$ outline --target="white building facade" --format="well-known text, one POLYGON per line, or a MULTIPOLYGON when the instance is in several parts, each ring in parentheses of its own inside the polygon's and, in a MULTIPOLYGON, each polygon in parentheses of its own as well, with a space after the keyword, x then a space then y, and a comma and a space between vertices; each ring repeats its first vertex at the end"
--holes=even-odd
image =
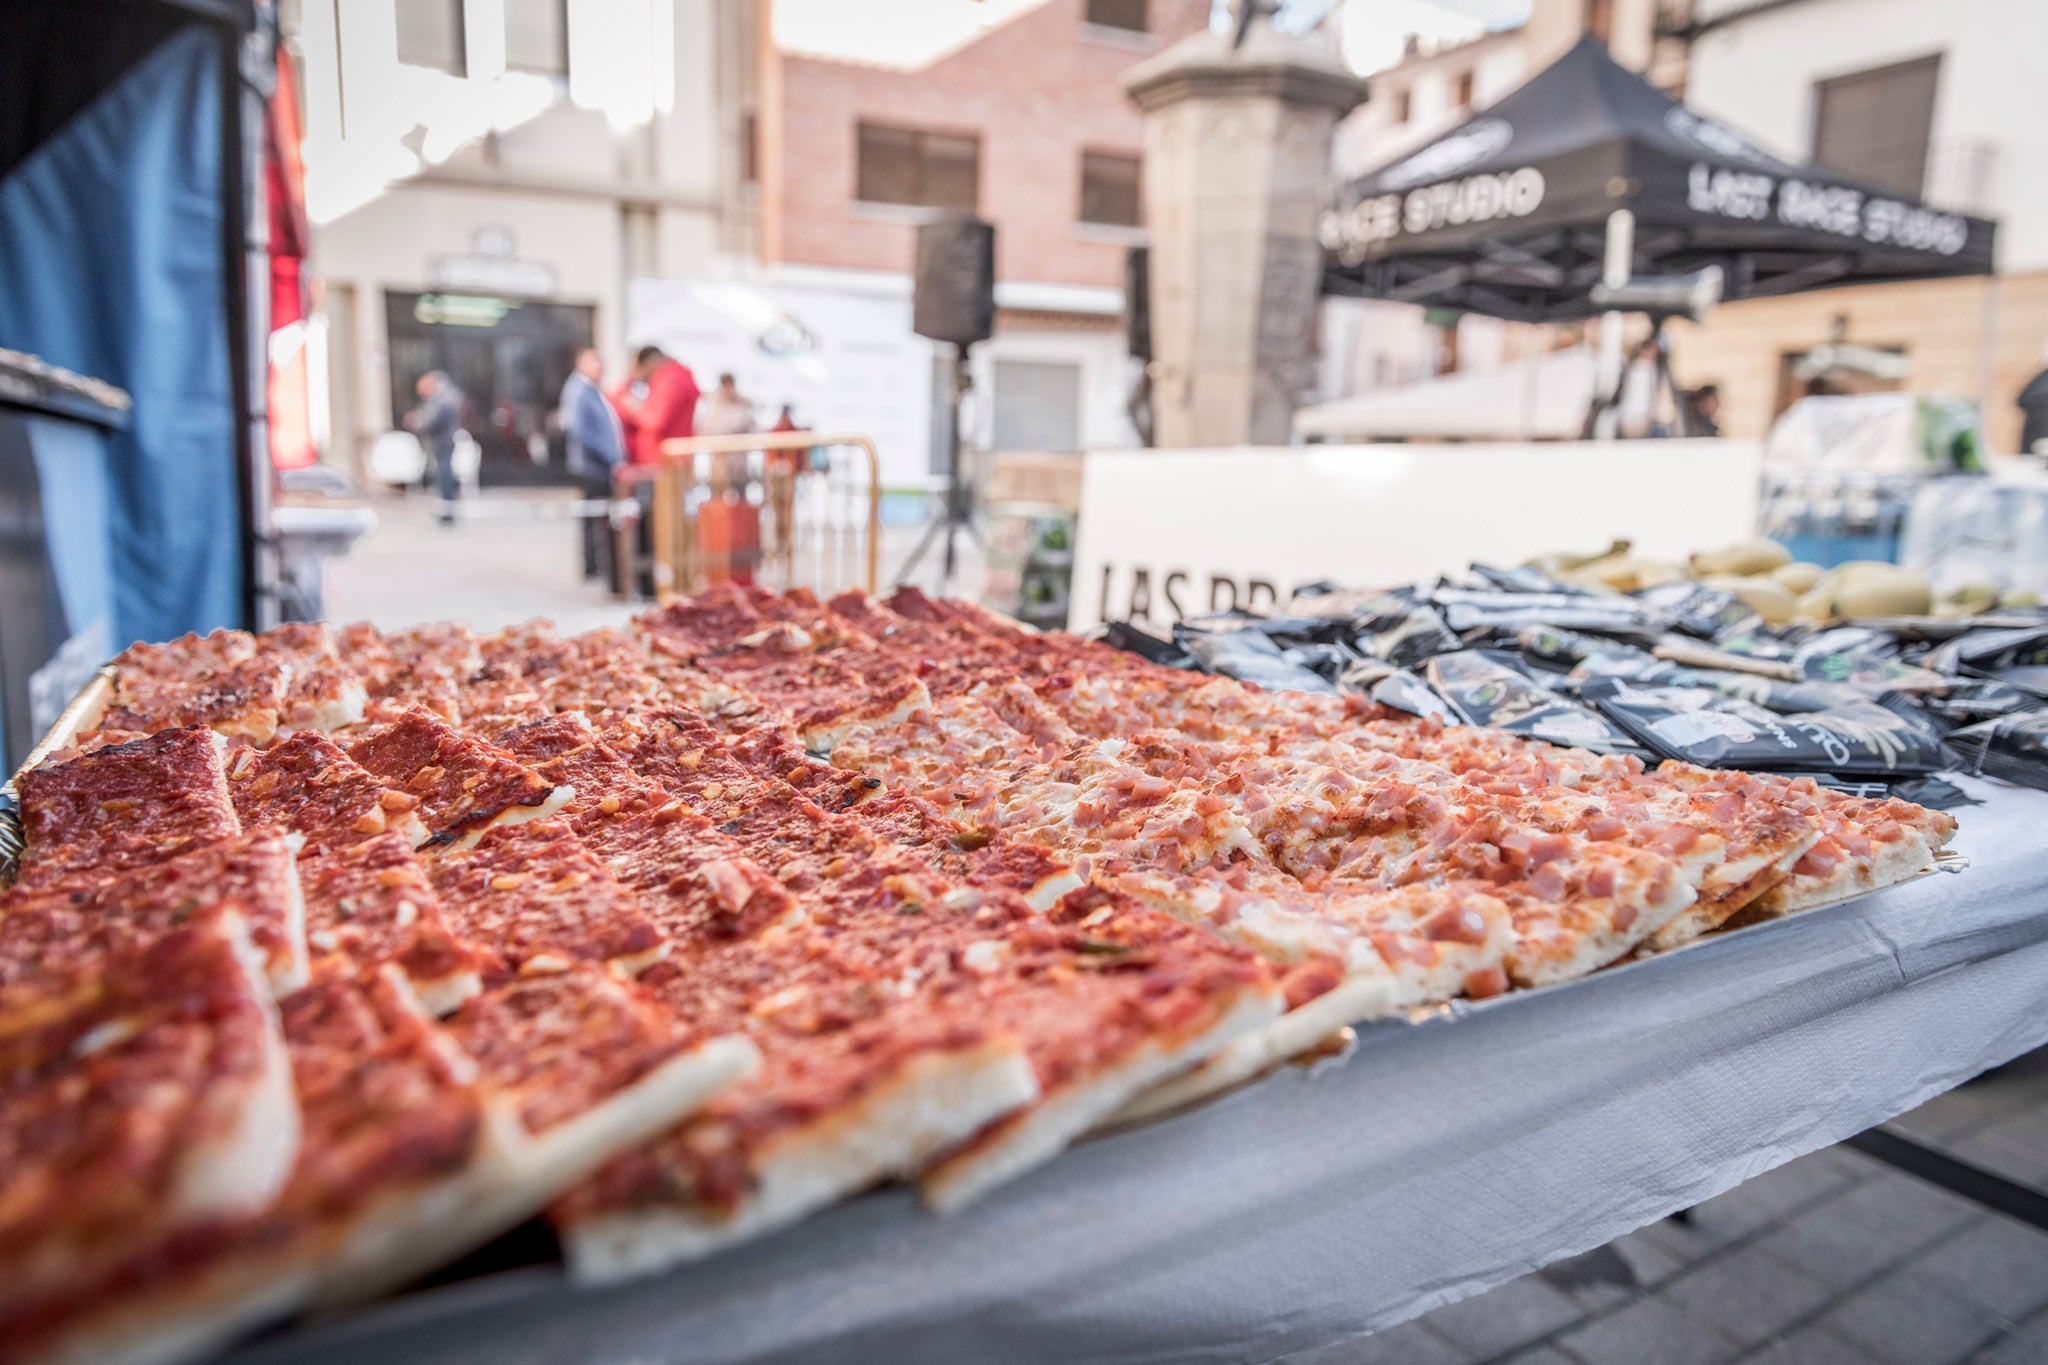
POLYGON ((313 428, 329 462, 358 475, 369 443, 395 424, 422 369, 447 369, 471 400, 470 424, 486 451, 486 480, 545 477, 548 418, 575 349, 596 343, 615 378, 628 360, 627 281, 642 275, 704 275, 723 254, 750 252, 740 121, 755 22, 751 0, 351 0, 303 0, 285 13, 287 43, 299 66, 316 309, 312 331, 313 428))

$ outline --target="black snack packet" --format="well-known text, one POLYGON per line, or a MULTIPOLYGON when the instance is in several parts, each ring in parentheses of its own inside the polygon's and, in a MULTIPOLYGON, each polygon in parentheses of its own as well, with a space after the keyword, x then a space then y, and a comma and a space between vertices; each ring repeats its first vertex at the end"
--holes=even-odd
POLYGON ((1618 678, 1585 683, 1579 692, 1615 724, 1660 755, 1704 766, 1893 777, 1927 775, 1944 766, 1941 744, 1926 724, 1862 697, 1824 712, 1781 715, 1756 704, 1702 688, 1636 686, 1618 678))
POLYGON ((1627 597, 1582 594, 1513 592, 1441 586, 1431 593, 1431 601, 1442 611, 1449 628, 1460 633, 1488 629, 1506 631, 1542 625, 1644 638, 1660 633, 1665 621, 1658 613, 1627 597))
POLYGON ((1360 661, 1360 656, 1344 644, 1316 642, 1288 647, 1282 650, 1283 657, 1289 662, 1310 670, 1331 683, 1337 683, 1346 669, 1360 661))
POLYGON ((1365 695, 1378 704, 1416 716, 1433 718, 1448 726, 1462 723, 1454 711, 1417 675, 1409 670, 1390 666, 1375 660, 1364 660, 1351 666, 1339 680, 1344 690, 1365 695))
POLYGON ((1182 640, 1191 655, 1204 669, 1270 690, 1334 694, 1337 690, 1335 684, 1303 666, 1290 662, 1270 636, 1252 628, 1233 632, 1194 632, 1182 640))
POLYGON ((1326 617, 1254 614, 1240 609, 1185 619, 1176 623, 1173 629, 1176 638, 1184 642, 1195 635, 1255 631, 1286 645, 1328 642, 1341 638, 1345 630, 1344 623, 1326 617))
POLYGON ((1393 624, 1355 636, 1354 643, 1361 652, 1398 666, 1411 666, 1433 656, 1460 649, 1461 642, 1435 610, 1427 606, 1413 606, 1404 611, 1393 624))
POLYGON ((1976 630, 1941 643, 1921 660, 1926 667, 1947 674, 1959 674, 1968 670, 1993 671, 2015 666, 2048 666, 2048 627, 2034 626, 2025 628, 1976 630))
POLYGON ((1995 678, 2007 685, 2024 691, 2048 703, 2048 666, 2036 665, 2016 665, 1995 670, 1995 678))
POLYGON ((1962 771, 2048 791, 2048 713, 2031 713, 2002 717, 1953 731, 1946 740, 1962 771))
POLYGON ((1943 694, 1922 696, 1919 701, 1923 709, 1942 723, 1951 727, 1958 727, 2017 713, 2048 708, 2048 701, 2010 683, 1995 679, 1958 679, 1943 694))
POLYGON ((1514 636, 1517 646, 1528 656, 1546 666, 1566 672, 1589 659, 1627 658, 1652 659, 1647 652, 1621 642, 1547 625, 1523 627, 1514 636))
POLYGON ((1534 682, 1530 677, 1476 651, 1460 651, 1432 657, 1425 670, 1429 683, 1468 724, 1492 727, 1562 745, 1606 752, 1643 753, 1641 747, 1595 712, 1534 682))
POLYGON ((1474 577, 1506 591, 1518 593, 1539 593, 1586 597, 1594 596, 1592 590, 1577 585, 1563 582, 1532 566, 1500 567, 1474 561, 1468 568, 1474 577))
POLYGON ((1715 640, 1724 635, 1756 630, 1762 623, 1761 615, 1733 594, 1692 581, 1678 581, 1639 590, 1629 595, 1636 601, 1645 604, 1668 620, 1675 628, 1703 639, 1715 640))
POLYGON ((1790 660, 1810 679, 1843 684, 1874 693, 1884 691, 1945 692, 1952 680, 1935 669, 1902 661, 1898 641, 1892 635, 1860 627, 1844 627, 1820 632, 1799 642, 1790 660))
POLYGON ((1113 647, 1142 657, 1153 663, 1182 669, 1194 667, 1194 661, 1188 651, 1175 641, 1154 635, 1129 622, 1112 621, 1105 624, 1100 639, 1113 647))

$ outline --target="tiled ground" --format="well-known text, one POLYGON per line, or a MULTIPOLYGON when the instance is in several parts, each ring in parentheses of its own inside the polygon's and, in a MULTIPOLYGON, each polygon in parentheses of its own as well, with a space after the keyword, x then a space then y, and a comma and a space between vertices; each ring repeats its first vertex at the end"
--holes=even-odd
MULTIPOLYGON (((1842 1146, 1797 1159, 1701 1205, 1686 1219, 1655 1223, 1596 1250, 1368 1338, 1289 1357, 1287 1365, 1570 1365, 1711 1365, 1742 1360, 1764 1365, 1946 1365, 2041 1365, 2048 1360, 2048 1235, 1842 1146)), ((2048 1190, 2048 1049, 1937 1098, 1889 1125, 1893 1131, 2011 1178, 2048 1190)))
MULTIPOLYGON (((461 518, 452 528, 433 525, 431 501, 420 494, 373 493, 369 498, 381 525, 352 555, 326 565, 326 615, 337 621, 367 620, 388 630, 435 619, 461 619, 483 631, 544 615, 566 632, 619 623, 645 604, 620 604, 598 585, 581 580, 579 528, 566 514, 573 495, 565 490, 492 490, 463 504, 461 518)), ((916 546, 922 527, 884 527, 880 564, 885 591, 916 546)), ((979 550, 964 541, 954 591, 978 592, 982 574, 979 550)), ((938 552, 934 550, 920 564, 913 580, 929 590, 937 587, 938 552)))

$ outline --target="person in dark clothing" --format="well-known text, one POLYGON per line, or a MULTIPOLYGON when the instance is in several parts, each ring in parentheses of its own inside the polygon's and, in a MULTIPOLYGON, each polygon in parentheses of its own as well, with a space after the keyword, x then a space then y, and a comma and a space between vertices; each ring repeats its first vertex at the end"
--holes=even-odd
POLYGON ((586 578, 612 577, 611 531, 608 508, 614 493, 614 470, 627 459, 626 436, 620 418, 602 389, 602 357, 594 347, 580 352, 560 394, 559 418, 566 441, 568 467, 579 481, 586 503, 602 503, 607 510, 594 514, 586 512, 583 521, 583 571, 586 578))
POLYGON ((2022 428, 2019 443, 2019 453, 2048 456, 2048 368, 2043 368, 2021 390, 2016 401, 2023 414, 2022 428))
POLYGON ((415 390, 420 402, 405 418, 405 425, 417 434, 432 464, 438 502, 436 520, 443 525, 453 525, 454 506, 460 495, 460 486, 453 464, 456 437, 461 427, 463 395, 444 372, 436 370, 420 375, 415 390))

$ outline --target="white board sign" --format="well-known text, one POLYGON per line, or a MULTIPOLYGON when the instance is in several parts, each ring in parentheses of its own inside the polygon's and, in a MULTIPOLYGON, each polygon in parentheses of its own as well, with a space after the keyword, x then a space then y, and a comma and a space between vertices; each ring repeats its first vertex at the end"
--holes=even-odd
POLYGON ((1326 579, 1357 587, 1394 585, 1461 569, 1473 559, 1512 565, 1551 551, 1597 552, 1616 538, 1630 538, 1639 554, 1676 559, 1754 534, 1761 449, 1757 443, 1723 440, 1648 440, 1601 443, 1422 444, 1089 452, 1084 461, 1070 624, 1079 631, 1109 620, 1143 620, 1158 626, 1234 605, 1269 608, 1285 602, 1296 585, 1326 579))

